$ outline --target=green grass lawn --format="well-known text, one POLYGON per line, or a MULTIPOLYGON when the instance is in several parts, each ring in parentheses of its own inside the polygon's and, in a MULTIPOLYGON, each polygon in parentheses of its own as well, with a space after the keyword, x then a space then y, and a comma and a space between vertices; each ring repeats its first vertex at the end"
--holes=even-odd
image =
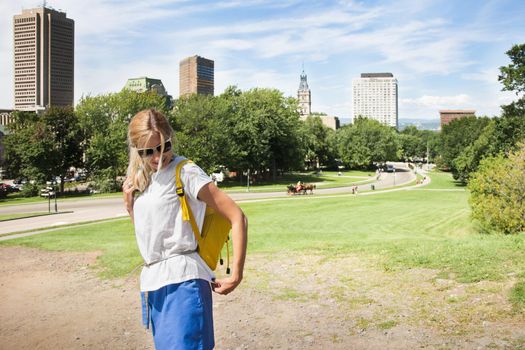
POLYGON ((52 215, 51 213, 45 212, 34 212, 32 213, 18 213, 12 214, 0 215, 0 221, 3 221, 17 219, 33 217, 38 216, 48 215, 52 215))
MULTIPOLYGON (((525 235, 508 236, 478 234, 470 218, 470 210, 467 202, 468 192, 452 182, 449 174, 433 173, 431 185, 416 190, 374 194, 368 196, 293 198, 241 204, 249 219, 249 252, 271 256, 275 254, 303 254, 322 255, 326 260, 353 255, 365 259, 385 271, 398 271, 413 268, 434 268, 442 278, 454 279, 460 282, 475 282, 484 280, 501 281, 512 275, 525 280, 525 235)), ((124 276, 141 262, 136 246, 131 223, 127 220, 108 223, 99 223, 82 227, 75 227, 0 243, 11 245, 22 245, 52 250, 77 251, 102 251, 99 261, 102 275, 106 277, 124 276)), ((513 294, 515 300, 523 300, 523 284, 513 294)))
MULTIPOLYGON (((286 174, 274 181, 265 181, 261 180, 251 184, 249 188, 250 192, 265 192, 286 191, 286 186, 290 184, 296 184, 298 180, 307 183, 317 183, 318 188, 327 188, 351 186, 355 184, 366 184, 375 180, 368 178, 375 175, 374 171, 370 172, 354 170, 348 171, 343 171, 340 177, 337 172, 330 171, 326 171, 320 174, 310 173, 300 173, 286 174)), ((8 197, 0 199, 0 206, 7 205, 29 204, 49 201, 48 199, 39 196, 27 198, 21 196, 17 193, 8 195, 8 197)), ((218 184, 221 189, 230 193, 247 191, 246 180, 244 178, 242 186, 238 181, 228 180, 218 184)), ((75 195, 71 194, 66 197, 58 197, 58 201, 71 200, 82 198, 118 197, 123 195, 120 191, 116 193, 103 193, 87 195, 83 194, 75 195)))
POLYGON ((101 251, 102 253, 98 258, 101 276, 107 278, 124 276, 142 262, 137 248, 132 226, 129 220, 115 220, 110 222, 96 223, 97 224, 75 227, 70 227, 59 230, 27 237, 6 241, 0 242, 0 244, 9 245, 20 245, 54 251, 77 251, 75 252, 101 251))
MULTIPOLYGON (((33 197, 22 197, 17 194, 11 194, 6 198, 0 199, 0 206, 9 205, 29 204, 38 203, 48 202, 48 198, 44 197, 37 196, 33 197)), ((116 197, 122 197, 121 191, 116 193, 102 193, 86 195, 85 194, 73 195, 69 195, 66 197, 61 197, 60 194, 57 198, 58 201, 76 200, 80 198, 85 199, 95 198, 116 197)), ((54 198, 51 198, 52 202, 54 202, 54 198)))
MULTIPOLYGON (((470 220, 470 212, 467 202, 468 193, 464 191, 426 191, 414 190, 353 197, 295 201, 280 201, 265 203, 248 203, 242 206, 250 219, 250 251, 273 253, 285 251, 307 251, 313 254, 320 252, 327 257, 354 254, 366 255, 388 270, 421 267, 437 269, 448 275, 454 275, 459 281, 472 282, 486 279, 495 280, 503 278, 509 273, 523 273, 525 269, 525 235, 518 236, 486 235, 477 234, 470 220)), ((440 182, 436 181, 433 186, 441 186, 440 182)))
MULTIPOLYGON (((342 172, 340 177, 337 172, 329 171, 324 171, 318 174, 312 173, 300 173, 286 174, 274 181, 268 181, 260 180, 250 185, 250 192, 263 192, 286 191, 286 185, 295 184, 299 181, 306 183, 316 183, 318 188, 329 188, 351 186, 355 184, 359 184, 368 183, 374 180, 369 178, 375 175, 374 171, 369 172, 352 170, 342 172)), ((238 181, 226 181, 219 183, 219 187, 227 192, 243 192, 247 191, 246 178, 241 186, 238 181)))

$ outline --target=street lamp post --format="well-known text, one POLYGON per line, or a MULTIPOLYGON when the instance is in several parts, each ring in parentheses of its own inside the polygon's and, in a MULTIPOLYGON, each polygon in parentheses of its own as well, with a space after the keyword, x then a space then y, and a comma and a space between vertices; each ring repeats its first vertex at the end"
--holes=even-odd
POLYGON ((50 193, 51 193, 50 191, 51 187, 47 187, 46 190, 47 188, 48 204, 48 213, 51 213, 51 198, 50 193))
POLYGON ((396 184, 396 171, 394 167, 393 172, 393 185, 395 188, 396 184))
POLYGON ((247 174, 247 192, 249 192, 250 188, 250 169, 248 169, 247 174))
POLYGON ((57 207, 57 185, 56 181, 52 183, 54 183, 54 191, 55 207, 55 213, 57 213, 58 212, 57 207))

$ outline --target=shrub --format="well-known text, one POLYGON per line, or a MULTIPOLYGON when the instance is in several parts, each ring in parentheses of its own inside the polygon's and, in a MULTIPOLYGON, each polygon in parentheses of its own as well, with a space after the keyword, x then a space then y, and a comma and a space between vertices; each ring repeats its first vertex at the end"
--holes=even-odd
POLYGON ((525 143, 518 144, 518 150, 510 153, 508 158, 501 154, 495 157, 490 157, 481 161, 478 171, 474 173, 469 184, 469 188, 471 192, 470 202, 473 218, 478 220, 484 230, 502 232, 506 234, 524 232, 525 229, 525 143))
POLYGON ((45 185, 40 185, 36 183, 32 183, 28 182, 24 184, 20 192, 20 196, 25 197, 32 197, 37 196, 40 194, 40 190, 45 185))
POLYGON ((120 190, 122 185, 122 181, 117 180, 114 175, 112 169, 103 169, 98 174, 93 177, 93 181, 91 184, 91 188, 99 192, 104 193, 116 192, 120 190))

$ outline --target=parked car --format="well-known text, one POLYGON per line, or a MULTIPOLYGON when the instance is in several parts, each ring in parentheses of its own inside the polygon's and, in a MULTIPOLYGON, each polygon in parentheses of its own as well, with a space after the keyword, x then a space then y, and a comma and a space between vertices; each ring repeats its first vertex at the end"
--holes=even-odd
POLYGON ((394 172, 395 170, 395 166, 392 164, 387 164, 386 169, 387 172, 394 172))
POLYGON ((18 187, 11 185, 3 183, 0 183, 0 188, 1 190, 7 192, 5 193, 10 193, 19 192, 20 190, 18 187))
POLYGON ((18 185, 22 185, 26 183, 27 183, 27 179, 23 178, 21 178, 13 180, 13 184, 18 185))

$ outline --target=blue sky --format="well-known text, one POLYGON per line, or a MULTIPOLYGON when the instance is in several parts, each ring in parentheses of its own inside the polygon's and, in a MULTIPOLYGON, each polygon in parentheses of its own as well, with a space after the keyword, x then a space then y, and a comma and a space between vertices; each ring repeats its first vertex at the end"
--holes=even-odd
MULTIPOLYGON (((346 118, 351 116, 351 80, 364 72, 392 72, 399 83, 399 118, 437 119, 439 109, 476 109, 478 115, 499 115, 501 104, 509 103, 515 96, 502 91, 497 79, 499 67, 510 63, 505 53, 514 44, 525 43, 525 0, 474 1, 437 0, 355 1, 238 0, 222 1, 200 1, 168 0, 145 1, 103 0, 82 1, 48 0, 48 5, 66 12, 76 23, 75 100, 86 94, 94 95, 119 91, 130 77, 146 76, 161 79, 170 94, 178 97, 178 67, 180 59, 196 54, 215 60, 215 92, 219 95, 228 85, 236 85, 243 90, 255 87, 270 87, 279 89, 287 96, 296 96, 303 63, 312 95, 312 110, 346 118)), ((0 78, 0 108, 13 108, 12 16, 42 3, 34 0, 0 0, 0 78)))

